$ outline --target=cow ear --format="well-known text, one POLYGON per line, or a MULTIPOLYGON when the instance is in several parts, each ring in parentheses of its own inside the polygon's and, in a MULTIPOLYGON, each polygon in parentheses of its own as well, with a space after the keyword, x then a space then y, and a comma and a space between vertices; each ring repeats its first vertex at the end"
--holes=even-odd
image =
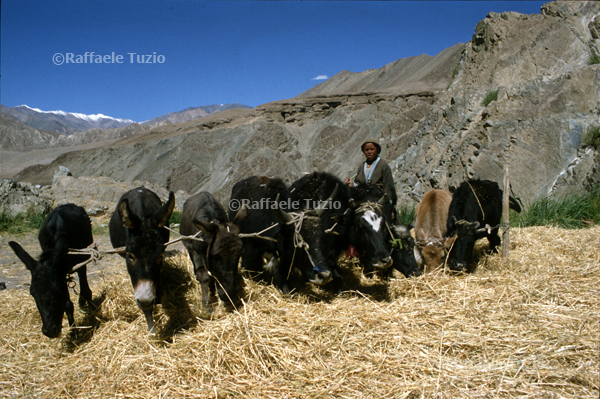
POLYGON ((169 198, 167 202, 163 205, 161 207, 156 213, 154 217, 157 225, 161 228, 168 224, 170 218, 174 209, 175 203, 175 197, 172 191, 169 194, 169 198))
POLYGON ((422 259, 421 253, 417 246, 415 245, 413 249, 415 260, 419 266, 422 266, 423 262, 423 257, 422 259))
POLYGON ((343 215, 335 214, 330 216, 330 219, 333 220, 338 223, 343 221, 343 215))
POLYGON ((380 205, 384 205, 386 203, 387 199, 387 193, 384 193, 382 197, 378 200, 377 204, 380 205))
POLYGON ((20 260, 24 263, 27 269, 33 272, 37 268, 38 262, 29 255, 18 243, 13 241, 9 241, 9 245, 15 253, 20 260))
POLYGON ((121 203, 118 208, 119 215, 124 227, 128 229, 133 230, 137 229, 141 226, 141 222, 137 216, 132 212, 129 206, 127 199, 124 199, 121 203))
POLYGON ((217 224, 210 222, 204 222, 194 218, 193 222, 195 226, 199 229, 206 235, 210 237, 214 237, 217 233, 219 228, 218 224, 217 224))
POLYGON ((456 240, 458 236, 459 235, 453 235, 455 236, 448 237, 444 242, 443 247, 446 249, 450 248, 454 243, 456 240))
POLYGON ((243 204, 242 206, 238 211, 235 216, 232 222, 234 224, 240 228, 243 224, 247 216, 248 210, 243 204))

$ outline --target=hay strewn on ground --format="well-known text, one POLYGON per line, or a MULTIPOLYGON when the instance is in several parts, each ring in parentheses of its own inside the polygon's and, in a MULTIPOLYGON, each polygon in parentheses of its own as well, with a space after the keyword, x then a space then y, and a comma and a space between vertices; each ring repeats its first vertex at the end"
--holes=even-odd
POLYGON ((482 256, 475 274, 455 276, 441 273, 413 279, 395 278, 386 283, 377 278, 369 280, 361 277, 359 268, 348 261, 348 291, 336 297, 317 289, 286 297, 272 287, 246 281, 247 305, 230 315, 218 310, 212 318, 201 309, 199 288, 186 271, 190 265, 185 255, 171 256, 167 273, 171 290, 156 313, 158 336, 148 337, 144 318, 133 302, 131 285, 125 271, 119 275, 110 274, 91 285, 101 307, 94 317, 81 312, 75 316, 80 328, 69 331, 64 320, 63 336, 52 341, 41 334, 41 321, 32 298, 25 290, 0 291, 0 391, 4 397, 191 397, 304 398, 327 397, 345 398, 516 397, 599 397, 600 227, 578 230, 539 227, 511 230, 511 261, 503 261, 499 255, 482 256))

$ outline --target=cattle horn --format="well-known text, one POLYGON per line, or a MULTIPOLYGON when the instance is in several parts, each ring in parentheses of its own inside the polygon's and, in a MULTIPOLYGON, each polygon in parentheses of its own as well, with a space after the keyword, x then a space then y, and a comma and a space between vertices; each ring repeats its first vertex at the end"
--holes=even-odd
POLYGON ((232 222, 234 224, 240 227, 242 226, 247 216, 248 212, 248 207, 247 209, 245 205, 243 202, 240 208, 237 212, 232 222))
POLYGON ((349 209, 354 209, 352 210, 356 209, 357 205, 354 199, 352 198, 350 198, 348 203, 349 207, 349 209))
POLYGON ((281 221, 287 224, 293 220, 292 216, 290 215, 286 212, 280 209, 279 204, 280 194, 278 193, 276 198, 275 203, 274 211, 277 218, 281 221))
MULTIPOLYGON (((486 233, 491 234, 492 227, 488 224, 487 224, 482 228, 478 229, 477 232, 479 233, 488 232, 486 233)), ((476 228, 477 229, 478 225, 476 228)))
POLYGON ((387 201, 387 193, 384 193, 383 195, 377 202, 378 205, 384 205, 387 201))
POLYGON ((337 183, 333 191, 333 192, 328 199, 323 202, 315 211, 317 215, 317 216, 321 217, 330 205, 329 204, 337 194, 339 187, 337 183))

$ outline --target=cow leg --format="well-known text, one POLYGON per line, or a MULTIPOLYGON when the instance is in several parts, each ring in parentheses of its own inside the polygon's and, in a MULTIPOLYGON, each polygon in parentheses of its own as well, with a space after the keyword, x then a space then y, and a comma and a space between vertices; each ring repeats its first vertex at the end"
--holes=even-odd
POLYGON ((80 287, 79 304, 80 308, 89 307, 93 306, 92 296, 92 292, 89 285, 87 278, 87 266, 83 266, 83 267, 77 270, 77 275, 78 273, 80 287))
POLYGON ((337 267, 333 267, 335 268, 332 268, 332 274, 333 278, 331 282, 328 285, 329 289, 334 293, 337 294, 341 292, 343 287, 343 281, 340 273, 339 272, 337 267))
POLYGON ((257 280, 265 280, 264 276, 262 250, 251 245, 245 242, 243 246, 242 263, 242 268, 245 272, 249 273, 252 279, 257 280))
POLYGON ((498 234, 498 229, 493 229, 490 234, 486 235, 489 242, 491 251, 495 253, 498 252, 498 247, 500 246, 501 240, 498 234))
POLYGON ((284 295, 288 295, 292 291, 294 287, 290 287, 290 282, 288 279, 288 274, 290 267, 294 266, 291 264, 292 258, 289 254, 286 254, 279 264, 279 267, 271 271, 272 275, 272 283, 281 290, 284 295))
POLYGON ((65 312, 67 316, 68 320, 69 326, 73 326, 75 324, 74 317, 74 307, 72 301, 69 298, 65 304, 65 312))
POLYGON ((382 270, 377 271, 380 278, 387 281, 388 280, 392 277, 393 273, 393 267, 389 267, 391 268, 387 268, 382 270))
POLYGON ((211 300, 214 294, 214 281, 212 281, 207 269, 205 268, 201 268, 196 271, 196 277, 200 284, 202 293, 202 303, 208 310, 210 312, 212 311, 211 300))
POLYGON ((190 256, 194 265, 195 276, 197 280, 200 284, 202 293, 202 302, 209 312, 212 312, 212 306, 211 308, 212 299, 214 296, 214 281, 212 281, 208 271, 206 268, 206 261, 204 255, 197 252, 193 250, 193 256, 190 252, 190 256))
POLYGON ((285 275, 281 272, 281 268, 278 268, 273 275, 273 284, 281 290, 283 294, 287 295, 291 292, 291 288, 289 286, 289 282, 287 278, 287 275, 285 275))
POLYGON ((217 279, 213 277, 210 277, 209 282, 210 296, 211 302, 216 302, 216 293, 217 279))

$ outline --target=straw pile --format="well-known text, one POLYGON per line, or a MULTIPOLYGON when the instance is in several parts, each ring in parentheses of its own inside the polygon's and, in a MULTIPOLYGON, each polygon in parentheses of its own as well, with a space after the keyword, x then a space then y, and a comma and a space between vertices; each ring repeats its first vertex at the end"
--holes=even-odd
POLYGON ((6 397, 88 397, 317 398, 376 398, 535 397, 597 398, 599 393, 600 227, 578 230, 541 227, 511 230, 511 259, 505 261, 498 255, 481 255, 477 271, 469 275, 432 274, 409 280, 397 275, 390 282, 362 277, 358 263, 345 261, 347 291, 335 296, 313 287, 286 297, 272 287, 245 281, 246 305, 231 314, 221 309, 209 316, 200 306, 200 288, 190 276, 191 263, 181 253, 170 257, 164 270, 168 292, 155 314, 158 336, 148 336, 144 318, 133 302, 131 285, 125 271, 95 280, 92 288, 101 308, 93 315, 77 313, 75 330, 64 326, 62 336, 52 341, 41 334, 41 321, 32 298, 25 290, 0 291, 0 393, 6 397))

